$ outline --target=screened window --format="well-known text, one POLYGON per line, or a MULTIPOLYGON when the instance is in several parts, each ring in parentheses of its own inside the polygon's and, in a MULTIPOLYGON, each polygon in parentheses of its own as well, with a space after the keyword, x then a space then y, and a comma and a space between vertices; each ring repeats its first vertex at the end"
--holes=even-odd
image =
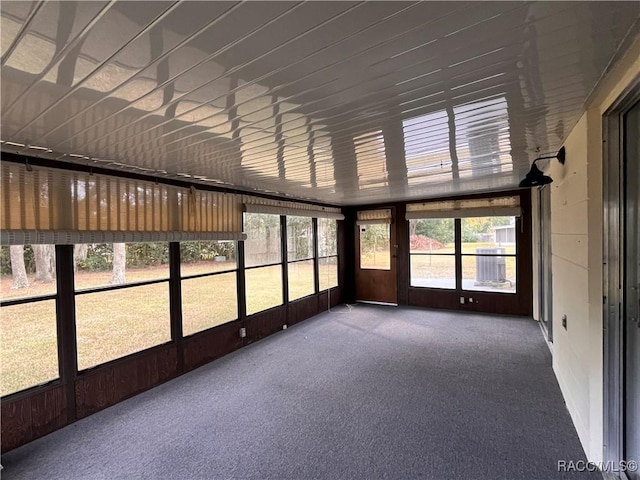
POLYGON ((168 245, 163 242, 153 243, 125 243, 75 245, 74 250, 75 264, 77 349, 79 370, 90 368, 127 355, 170 341, 168 245))
POLYGON ((247 236, 245 243, 245 270, 246 308, 248 316, 269 308, 283 304, 283 289, 280 217, 279 215, 256 213, 244 213, 244 231, 247 236))
POLYGON ((414 219, 409 220, 410 230, 411 286, 416 287, 441 288, 500 293, 516 293, 517 235, 515 216, 486 216, 482 217, 414 219), (459 228, 459 237, 456 239, 456 224, 459 228), (455 266, 459 259, 460 270, 455 266))
POLYGON ((419 219, 409 221, 410 233, 410 256, 411 286, 450 289, 456 289, 455 246, 455 238, 454 219, 419 219))
POLYGON ((238 319, 236 241, 190 241, 180 243, 182 307, 183 335, 188 335, 238 319))
POLYGON ((318 249, 319 259, 318 263, 319 269, 319 289, 322 291, 333 287, 338 286, 337 223, 335 219, 318 218, 318 249))
POLYGON ((289 300, 294 300, 315 293, 314 243, 313 219, 309 217, 293 216, 287 216, 287 259, 289 300))
POLYGON ((468 290, 509 293, 516 293, 516 218, 509 216, 501 217, 477 217, 461 219, 462 289, 468 290))
POLYGON ((0 252, 1 283, 0 326, 0 395, 6 395, 59 378, 59 371, 57 345, 56 308, 55 296, 57 289, 55 271, 55 247, 51 245, 15 245, 1 247, 0 252))

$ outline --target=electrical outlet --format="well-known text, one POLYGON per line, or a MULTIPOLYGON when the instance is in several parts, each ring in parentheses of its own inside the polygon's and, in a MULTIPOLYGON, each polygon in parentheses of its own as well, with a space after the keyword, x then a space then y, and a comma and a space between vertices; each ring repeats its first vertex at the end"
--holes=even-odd
POLYGON ((473 298, 471 297, 469 297, 468 300, 469 303, 473 303, 473 298))
POLYGON ((246 328, 242 327, 241 329, 240 327, 240 338, 245 338, 246 336, 246 328))
POLYGON ((562 326, 566 331, 567 329, 567 316, 566 314, 562 316, 562 321, 561 319, 562 324, 562 326))
POLYGON ((460 304, 465 304, 465 297, 461 296, 460 299, 460 304))

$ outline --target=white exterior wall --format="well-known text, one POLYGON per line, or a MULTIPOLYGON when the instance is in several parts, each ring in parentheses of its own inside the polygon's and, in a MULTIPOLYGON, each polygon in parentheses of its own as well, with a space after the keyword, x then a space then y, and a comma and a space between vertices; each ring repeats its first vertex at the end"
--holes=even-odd
POLYGON ((640 38, 636 40, 602 81, 587 110, 565 141, 567 159, 564 167, 554 160, 548 173, 555 180, 551 187, 551 209, 553 300, 553 367, 582 444, 589 460, 597 462, 603 458, 603 281, 603 215, 602 122, 603 114, 611 105, 640 74, 640 38), (561 320, 563 315, 567 315, 567 330, 562 327, 561 320))

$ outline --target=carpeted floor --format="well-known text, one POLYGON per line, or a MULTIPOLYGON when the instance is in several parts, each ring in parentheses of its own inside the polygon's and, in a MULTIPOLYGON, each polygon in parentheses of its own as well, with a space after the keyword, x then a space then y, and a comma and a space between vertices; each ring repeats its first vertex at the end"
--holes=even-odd
POLYGON ((2 480, 19 479, 395 479, 511 479, 602 478, 597 474, 557 472, 558 460, 585 460, 584 455, 551 368, 551 357, 537 324, 531 320, 406 308, 360 305, 342 306, 293 327, 4 455, 2 480))

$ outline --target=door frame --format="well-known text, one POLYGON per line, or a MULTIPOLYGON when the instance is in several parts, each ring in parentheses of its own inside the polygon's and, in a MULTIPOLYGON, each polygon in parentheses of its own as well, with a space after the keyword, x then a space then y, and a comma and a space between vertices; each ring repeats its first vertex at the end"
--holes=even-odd
POLYGON ((539 314, 540 324, 544 332, 549 343, 553 343, 552 303, 553 299, 552 276, 551 231, 551 220, 550 187, 547 185, 537 189, 537 200, 539 227, 538 232, 539 246, 538 277, 539 291, 538 295, 539 301, 539 314))
MULTIPOLYGON (((623 116, 640 98, 640 79, 636 79, 620 96, 604 114, 603 119, 603 292, 603 345, 604 351, 603 380, 604 384, 603 413, 603 453, 604 461, 617 466, 624 458, 624 356, 624 332, 625 324, 623 303, 624 243, 625 216, 623 211, 624 201, 623 195, 625 182, 623 155, 623 116)), ((620 472, 622 479, 628 478, 625 472, 620 472)), ((612 479, 611 473, 606 474, 612 479)))
MULTIPOLYGON (((363 286, 363 277, 370 275, 381 277, 386 273, 374 273, 377 272, 387 272, 387 270, 367 269, 361 269, 360 226, 356 220, 354 233, 355 261, 354 263, 355 271, 354 281, 355 280, 354 290, 356 302, 377 304, 394 306, 398 306, 398 290, 397 283, 398 273, 397 269, 398 245, 396 227, 396 207, 391 205, 372 208, 356 208, 356 218, 359 211, 390 210, 391 219, 389 225, 389 244, 390 266, 387 276, 394 278, 391 283, 393 292, 393 298, 388 298, 385 300, 378 300, 362 298, 360 292, 363 286)), ((372 224, 377 223, 372 220, 372 224)))

